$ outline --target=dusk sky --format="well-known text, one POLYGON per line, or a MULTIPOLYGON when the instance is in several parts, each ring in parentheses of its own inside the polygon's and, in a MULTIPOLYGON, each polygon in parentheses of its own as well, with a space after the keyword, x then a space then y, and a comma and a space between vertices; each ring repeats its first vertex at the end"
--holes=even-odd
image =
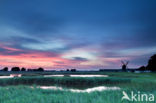
POLYGON ((33 68, 42 67, 46 69, 63 69, 72 68, 89 70, 105 68, 106 69, 116 69, 121 68, 121 60, 129 60, 130 62, 128 66, 130 68, 134 68, 138 67, 142 65, 147 65, 148 58, 156 52, 156 0, 0 0, 0 68, 7 66, 10 67, 16 66, 29 68, 33 68))

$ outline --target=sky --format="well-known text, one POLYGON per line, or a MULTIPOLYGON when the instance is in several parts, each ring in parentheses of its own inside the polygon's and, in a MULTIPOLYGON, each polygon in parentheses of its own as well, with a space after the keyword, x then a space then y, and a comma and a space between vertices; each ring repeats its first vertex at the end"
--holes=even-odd
POLYGON ((0 68, 7 66, 8 67, 12 67, 16 66, 28 68, 35 68, 42 67, 49 70, 56 69, 69 69, 73 68, 86 70, 107 69, 117 69, 121 68, 121 61, 129 61, 128 68, 137 68, 143 65, 147 65, 148 60, 152 55, 156 53, 156 0, 0 0, 0 68))

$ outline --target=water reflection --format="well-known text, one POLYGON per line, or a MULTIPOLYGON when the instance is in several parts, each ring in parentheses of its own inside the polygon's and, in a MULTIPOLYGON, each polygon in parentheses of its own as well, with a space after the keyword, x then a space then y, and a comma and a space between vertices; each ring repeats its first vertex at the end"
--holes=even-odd
POLYGON ((7 78, 13 78, 10 76, 0 76, 0 79, 7 78))
POLYGON ((19 74, 10 74, 10 76, 0 76, 0 79, 3 78, 1 79, 6 78, 10 78, 17 77, 21 77, 23 75, 19 74))
POLYGON ((70 77, 108 77, 108 75, 70 75, 70 77))
POLYGON ((120 90, 120 88, 118 87, 110 87, 100 86, 86 89, 83 90, 79 89, 63 89, 62 87, 52 86, 41 86, 37 88, 46 89, 59 90, 64 91, 68 91, 75 92, 79 93, 79 92, 83 93, 87 92, 88 93, 96 91, 100 91, 109 90, 120 90))
POLYGON ((21 74, 10 74, 10 77, 21 77, 23 75, 21 74))
POLYGON ((63 77, 65 76, 68 77, 66 76, 71 77, 108 77, 108 75, 44 75, 44 77, 63 77))
MULTIPOLYGON (((108 77, 108 75, 42 75, 45 77, 108 77)), ((10 74, 10 76, 0 76, 0 78, 7 78, 20 77, 23 75, 21 74, 10 74)), ((29 76, 29 75, 28 74, 28 76, 29 76)))
POLYGON ((62 87, 52 86, 41 86, 36 88, 47 89, 59 90, 63 90, 63 88, 62 87))
POLYGON ((44 77, 63 77, 65 75, 44 75, 44 77))

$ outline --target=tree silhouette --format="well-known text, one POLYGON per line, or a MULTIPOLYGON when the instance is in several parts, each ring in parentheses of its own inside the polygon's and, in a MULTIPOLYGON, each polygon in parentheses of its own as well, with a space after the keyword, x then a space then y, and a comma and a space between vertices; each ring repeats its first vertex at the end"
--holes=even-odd
POLYGON ((12 67, 11 71, 20 71, 20 68, 18 67, 12 67))
POLYGON ((37 69, 37 71, 44 71, 44 69, 40 67, 40 68, 37 69))
POLYGON ((152 55, 154 56, 151 56, 148 62, 147 69, 152 71, 156 71, 156 54, 152 55))
POLYGON ((5 67, 1 70, 4 71, 8 71, 8 67, 5 67))
POLYGON ((146 69, 146 67, 144 66, 142 66, 138 68, 138 70, 143 71, 147 70, 146 69))
POLYGON ((26 69, 24 67, 20 70, 22 71, 26 71, 26 69))

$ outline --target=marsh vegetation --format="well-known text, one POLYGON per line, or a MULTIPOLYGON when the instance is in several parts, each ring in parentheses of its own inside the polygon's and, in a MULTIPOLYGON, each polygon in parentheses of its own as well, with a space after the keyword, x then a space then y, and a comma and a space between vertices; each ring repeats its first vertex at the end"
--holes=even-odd
MULTIPOLYGON (((130 92, 131 91, 137 92, 138 91, 145 93, 151 93, 155 95, 156 95, 156 80, 155 82, 156 74, 154 73, 139 73, 115 72, 117 73, 111 72, 103 72, 95 73, 96 75, 107 75, 107 77, 76 77, 64 76, 44 77, 45 73, 41 73, 37 72, 39 73, 22 74, 24 75, 20 77, 8 78, 1 78, 0 81, 0 99, 1 103, 121 103, 122 91, 130 92), (36 76, 31 76, 34 75, 36 76)), ((78 72, 73 74, 77 75, 81 74, 85 75, 84 73, 83 73, 78 72)), ((90 75, 94 75, 94 73, 87 72, 86 73, 87 75, 92 74, 90 75)), ((124 103, 129 103, 129 101, 124 101, 124 103)), ((59 75, 65 75, 60 73, 59 73, 59 75)), ((50 75, 51 73, 47 74, 50 75)))

